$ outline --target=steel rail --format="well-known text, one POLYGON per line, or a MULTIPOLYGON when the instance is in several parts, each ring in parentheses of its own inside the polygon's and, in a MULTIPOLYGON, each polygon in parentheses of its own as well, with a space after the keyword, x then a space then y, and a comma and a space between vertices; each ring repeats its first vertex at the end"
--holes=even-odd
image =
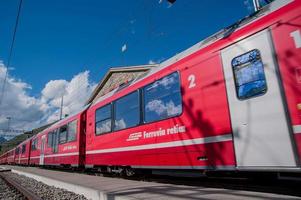
POLYGON ((11 178, 6 174, 2 172, 0 172, 0 178, 1 178, 9 185, 14 188, 23 195, 26 199, 31 200, 41 200, 43 199, 38 196, 32 191, 26 188, 11 178))

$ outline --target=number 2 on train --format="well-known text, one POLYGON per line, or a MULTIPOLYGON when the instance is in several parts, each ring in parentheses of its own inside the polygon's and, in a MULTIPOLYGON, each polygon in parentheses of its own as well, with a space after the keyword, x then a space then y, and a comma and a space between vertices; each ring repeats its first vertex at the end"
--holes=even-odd
POLYGON ((189 85, 188 88, 194 88, 196 86, 195 79, 196 79, 194 74, 192 74, 188 76, 189 85))

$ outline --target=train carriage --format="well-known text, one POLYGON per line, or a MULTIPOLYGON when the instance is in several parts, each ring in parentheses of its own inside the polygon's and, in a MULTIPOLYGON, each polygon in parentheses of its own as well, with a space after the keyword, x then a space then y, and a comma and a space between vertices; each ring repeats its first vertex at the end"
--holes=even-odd
POLYGON ((15 148, 12 149, 7 152, 7 164, 15 164, 14 160, 15 162, 15 148))
POLYGON ((36 137, 32 138, 33 142, 36 147, 32 151, 30 164, 46 165, 69 166, 76 167, 83 166, 85 155, 84 157, 85 137, 84 133, 85 125, 85 109, 77 114, 64 119, 56 123, 40 133, 36 137))
POLYGON ((3 153, 0 157, 0 164, 7 164, 7 162, 8 152, 3 153))
POLYGON ((300 171, 301 145, 301 61, 301 0, 278 0, 266 6, 254 14, 242 20, 159 65, 142 78, 112 91, 103 97, 87 110, 86 167, 98 167, 110 171, 134 168, 165 169, 243 170, 282 171, 300 171))
POLYGON ((40 161, 41 145, 41 135, 45 132, 43 131, 39 133, 31 138, 31 145, 30 156, 29 165, 35 166, 40 165, 40 161))
POLYGON ((153 68, 148 73, 122 85, 101 97, 95 102, 76 114, 61 120, 8 152, 6 162, 10 164, 24 164, 21 158, 28 159, 31 165, 54 165, 93 168, 106 172, 125 173, 130 176, 138 169, 212 170, 251 171, 301 172, 301 25, 301 0, 276 0, 256 12, 153 68), (25 144, 25 151, 22 155, 22 148, 25 144))
POLYGON ((24 141, 17 146, 15 152, 15 164, 23 165, 27 165, 29 164, 30 154, 31 143, 31 139, 28 139, 24 141))

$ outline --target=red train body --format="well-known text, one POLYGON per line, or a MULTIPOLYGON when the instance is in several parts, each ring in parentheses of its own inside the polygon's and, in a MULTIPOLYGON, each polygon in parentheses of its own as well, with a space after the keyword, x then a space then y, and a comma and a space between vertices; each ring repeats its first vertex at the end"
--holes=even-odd
POLYGON ((95 103, 79 113, 58 122, 17 147, 26 146, 24 155, 15 154, 15 150, 10 151, 0 158, 1 163, 13 164, 48 165, 79 166, 99 168, 109 171, 115 170, 143 168, 152 169, 238 170, 285 171, 300 171, 301 149, 301 6, 301 0, 277 0, 253 15, 203 41, 154 68, 145 76, 114 90, 102 97, 95 103))
POLYGON ((7 159, 8 155, 8 152, 3 153, 0 157, 0 164, 7 164, 8 163, 7 159))
POLYGON ((7 164, 14 164, 15 162, 14 163, 15 155, 15 149, 16 148, 12 149, 5 153, 7 153, 7 164))
POLYGON ((15 148, 15 152, 14 163, 16 164, 23 165, 27 165, 29 164, 31 148, 31 139, 28 139, 24 141, 15 148))
POLYGON ((85 110, 73 116, 67 118, 56 123, 47 129, 38 134, 32 138, 32 146, 30 164, 33 165, 55 165, 72 166, 76 167, 84 165, 85 136, 84 132, 85 120, 85 110))

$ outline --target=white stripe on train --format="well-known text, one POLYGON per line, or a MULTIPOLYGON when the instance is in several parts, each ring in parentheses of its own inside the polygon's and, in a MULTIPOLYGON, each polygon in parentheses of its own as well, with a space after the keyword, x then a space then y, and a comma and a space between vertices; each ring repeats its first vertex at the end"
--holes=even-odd
POLYGON ((232 134, 226 134, 228 135, 223 135, 207 137, 203 138, 191 139, 177 141, 154 144, 140 145, 136 146, 122 147, 106 149, 98 150, 86 151, 86 154, 92 154, 109 153, 116 152, 131 151, 144 150, 160 148, 176 147, 193 145, 200 144, 214 143, 219 142, 232 141, 232 134))
MULTIPOLYGON (((136 146, 122 147, 106 149, 87 151, 86 150, 86 154, 94 154, 109 153, 127 151, 147 150, 149 149, 164 148, 173 147, 186 146, 200 144, 214 143, 219 142, 232 141, 232 134, 225 134, 227 135, 214 136, 203 138, 192 139, 186 140, 177 141, 154 144, 140 145, 136 146)), ((57 154, 47 155, 43 156, 46 158, 51 157, 57 157, 68 156, 79 155, 79 153, 77 152, 73 152, 71 153, 57 154)), ((301 125, 293 125, 293 130, 295 134, 301 133, 301 125)), ((36 159, 41 157, 39 156, 33 156, 35 157, 31 157, 31 159, 36 159)))

